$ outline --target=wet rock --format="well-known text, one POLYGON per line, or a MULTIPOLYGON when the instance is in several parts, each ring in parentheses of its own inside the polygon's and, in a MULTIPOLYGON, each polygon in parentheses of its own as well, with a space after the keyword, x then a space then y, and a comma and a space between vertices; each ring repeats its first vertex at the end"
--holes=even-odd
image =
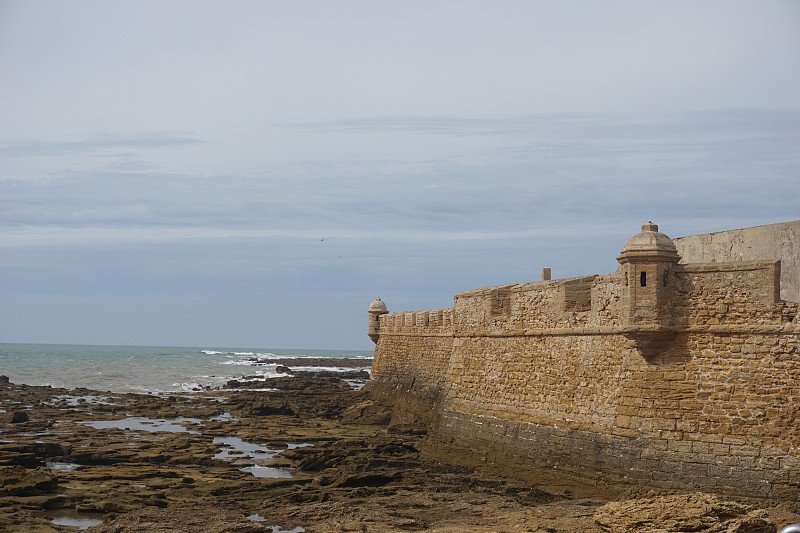
POLYGON ((285 403, 277 402, 273 404, 263 404, 253 408, 250 412, 255 416, 285 416, 294 417, 298 414, 288 405, 285 403))
MULTIPOLYGON (((564 495, 563 489, 531 486, 499 479, 484 479, 470 469, 452 467, 419 458, 425 437, 424 424, 387 425, 393 407, 376 404, 367 392, 353 391, 336 377, 300 375, 287 391, 231 390, 172 396, 101 393, 119 414, 157 419, 185 417, 199 419, 202 424, 186 423, 197 434, 96 429, 78 422, 121 419, 122 415, 101 412, 92 401, 73 406, 55 397, 98 395, 97 391, 76 391, 19 385, 0 386, 0 407, 10 412, 30 405, 31 422, 1 425, 0 472, 0 531, 18 532, 66 530, 60 525, 50 529, 44 513, 49 507, 105 513, 106 521, 92 532, 231 532, 270 531, 270 525, 280 525, 283 531, 302 525, 308 531, 368 531, 372 533, 424 530, 452 533, 467 531, 657 531, 659 519, 684 531, 761 532, 765 518, 758 506, 738 508, 707 501, 708 513, 680 514, 687 502, 639 500, 628 510, 610 508, 601 488, 588 500, 564 495), (244 452, 226 460, 214 457, 221 452, 218 438, 235 437, 259 449, 270 450, 255 461, 244 452), (291 467, 292 478, 262 478, 242 469, 253 465, 291 467), (46 461, 81 464, 81 468, 50 470, 39 468, 46 461), (225 422, 213 420, 228 412, 225 422), (8 488, 19 495, 8 495, 8 488)), ((775 514, 774 507, 767 508, 774 523, 800 522, 797 504, 775 514)), ((306 364, 295 360, 284 362, 287 367, 306 364)), ((263 380, 252 387, 268 388, 263 380)))
POLYGON ((342 390, 349 387, 346 383, 334 378, 323 379, 300 376, 288 376, 261 379, 257 376, 245 377, 245 381, 237 380, 229 380, 224 387, 227 389, 274 389, 284 391, 307 391, 332 390, 330 391, 342 390))
POLYGON ((403 477, 400 472, 382 473, 355 473, 344 471, 340 471, 338 475, 334 476, 331 480, 329 484, 336 487, 348 488, 367 487, 380 487, 399 480, 403 477))
POLYGON ((98 501, 92 501, 84 502, 75 506, 75 510, 78 512, 88 512, 111 513, 119 513, 133 510, 132 506, 127 506, 121 503, 107 500, 100 500, 98 501))
POLYGON ((268 533, 270 529, 259 523, 247 519, 244 513, 235 511, 221 509, 214 513, 208 513, 208 508, 200 505, 187 505, 183 504, 170 508, 169 513, 152 509, 141 509, 127 515, 110 520, 101 525, 92 528, 92 532, 103 533, 139 533, 145 531, 155 533, 178 533, 189 532, 194 533, 200 531, 207 533, 268 533), (166 514, 170 519, 165 519, 166 514))
POLYGON ((4 375, 0 375, 0 386, 7 385, 11 384, 10 383, 10 380, 8 376, 4 375))
POLYGON ((362 370, 340 371, 294 371, 293 376, 309 379, 348 380, 367 380, 370 376, 369 372, 362 370))
POLYGON ((342 455, 333 454, 326 452, 320 452, 311 454, 301 459, 297 466, 298 470, 305 472, 319 472, 326 469, 332 468, 341 463, 343 459, 342 455))
POLYGON ((18 423, 29 422, 30 418, 27 412, 23 410, 14 410, 3 413, 3 421, 7 423, 17 424, 18 423))
POLYGON ((0 467, 0 496, 37 496, 54 492, 58 484, 58 478, 47 469, 42 468, 32 469, 17 466, 15 467, 0 467))
POLYGON ((41 466, 41 460, 35 454, 28 452, 22 452, 16 451, 5 446, 0 446, 0 466, 21 466, 34 467, 41 466))
POLYGON ((69 444, 20 440, 20 441, 0 443, 0 465, 14 465, 34 467, 41 466, 44 460, 48 458, 61 457, 68 453, 70 449, 69 444))
POLYGON ((342 421, 349 423, 354 423, 372 425, 388 425, 392 415, 391 408, 377 403, 371 400, 364 400, 356 403, 348 407, 342 414, 342 421))
POLYGON ((413 444, 400 441, 396 441, 378 445, 373 448, 374 452, 379 454, 398 455, 406 455, 410 454, 414 455, 419 453, 419 451, 413 444))
POLYGON ((268 388, 274 388, 279 390, 292 391, 310 391, 314 392, 327 391, 334 392, 349 389, 349 385, 345 382, 341 381, 338 377, 319 377, 298 375, 284 377, 268 378, 262 383, 268 388))

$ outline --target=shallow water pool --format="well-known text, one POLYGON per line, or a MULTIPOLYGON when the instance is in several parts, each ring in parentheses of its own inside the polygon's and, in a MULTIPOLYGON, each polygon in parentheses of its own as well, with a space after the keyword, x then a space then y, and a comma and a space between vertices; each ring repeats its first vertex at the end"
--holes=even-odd
POLYGON ((84 513, 78 512, 72 509, 61 509, 48 512, 45 516, 49 519, 52 524, 56 525, 74 527, 80 530, 85 530, 93 526, 99 525, 103 523, 103 515, 99 513, 84 513))

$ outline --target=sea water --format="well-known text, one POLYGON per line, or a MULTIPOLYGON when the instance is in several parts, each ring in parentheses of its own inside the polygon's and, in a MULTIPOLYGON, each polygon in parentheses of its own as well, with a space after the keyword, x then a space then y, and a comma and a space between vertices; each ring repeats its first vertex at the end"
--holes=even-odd
MULTIPOLYGON (((99 391, 152 393, 190 391, 210 387, 219 387, 232 379, 273 377, 278 375, 275 365, 262 362, 271 358, 364 358, 363 368, 368 370, 371 364, 372 351, 358 351, 192 347, 83 346, 79 345, 0 344, 0 375, 7 375, 12 383, 70 388, 83 387, 99 391)), ((307 370, 314 370, 309 366, 302 366, 307 370)))

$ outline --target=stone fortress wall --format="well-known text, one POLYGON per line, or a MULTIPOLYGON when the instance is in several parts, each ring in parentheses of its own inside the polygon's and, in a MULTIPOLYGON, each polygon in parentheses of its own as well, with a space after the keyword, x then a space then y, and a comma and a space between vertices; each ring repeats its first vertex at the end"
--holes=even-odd
POLYGON ((679 251, 696 245, 690 236, 677 246, 653 224, 644 224, 643 231, 629 240, 619 257, 620 267, 616 273, 477 289, 456 295, 452 310, 388 314, 382 303, 370 312, 370 333, 377 346, 370 387, 376 395, 397 402, 397 411, 430 423, 425 452, 431 457, 532 481, 556 483, 567 478, 602 484, 630 483, 665 488, 693 488, 760 497, 798 498, 800 486, 800 301, 781 300, 782 264, 800 248, 796 239, 755 260, 746 260, 680 263, 679 251))
POLYGON ((775 224, 677 238, 673 240, 684 263, 721 262, 735 262, 751 260, 781 260, 781 298, 788 301, 800 302, 800 220, 791 222, 775 224))
POLYGON ((393 423, 399 424, 416 420, 431 424, 434 413, 433 406, 441 404, 453 343, 453 308, 427 311, 386 314, 380 316, 381 357, 374 358, 370 386, 375 394, 391 400, 395 406, 393 423))

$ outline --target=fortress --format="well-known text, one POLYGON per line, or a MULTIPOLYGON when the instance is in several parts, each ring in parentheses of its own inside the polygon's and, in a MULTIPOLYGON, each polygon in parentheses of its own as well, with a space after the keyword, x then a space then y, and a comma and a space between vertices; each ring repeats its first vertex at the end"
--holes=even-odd
POLYGON ((393 424, 419 420, 429 426, 424 454, 448 463, 476 466, 490 472, 536 482, 557 483, 568 478, 599 487, 635 485, 676 489, 698 489, 738 495, 800 499, 800 220, 793 222, 673 239, 649 222, 623 246, 615 273, 475 289, 455 295, 453 308, 390 314, 380 298, 370 304, 368 334, 377 343, 369 389, 376 398, 394 405, 393 424))

